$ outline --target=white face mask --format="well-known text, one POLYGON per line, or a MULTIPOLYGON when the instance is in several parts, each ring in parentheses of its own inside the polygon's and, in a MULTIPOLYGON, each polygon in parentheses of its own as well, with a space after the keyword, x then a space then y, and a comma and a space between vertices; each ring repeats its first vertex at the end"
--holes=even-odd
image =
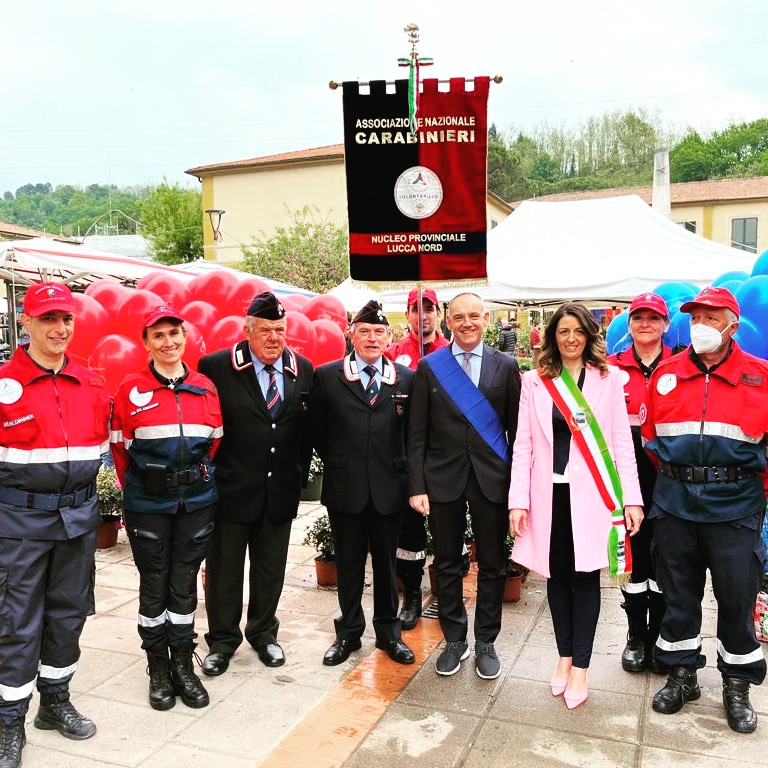
POLYGON ((728 324, 725 329, 721 332, 711 326, 702 323, 698 323, 691 326, 690 332, 691 340, 694 351, 698 354, 713 352, 719 348, 723 341, 722 335, 727 329, 731 327, 732 323, 728 324))

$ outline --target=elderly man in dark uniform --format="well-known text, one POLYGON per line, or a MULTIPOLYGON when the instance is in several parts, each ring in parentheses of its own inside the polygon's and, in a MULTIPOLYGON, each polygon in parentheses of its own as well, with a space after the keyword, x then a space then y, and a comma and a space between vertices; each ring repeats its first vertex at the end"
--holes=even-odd
POLYGON ((327 507, 335 545, 338 574, 338 593, 341 615, 335 622, 336 638, 324 656, 323 663, 331 667, 346 661, 351 652, 360 649, 365 622, 361 601, 364 586, 366 558, 370 549, 373 570, 374 626, 377 648, 384 650, 395 663, 408 664, 415 662, 414 654, 402 640, 395 572, 395 557, 401 515, 408 507, 405 437, 407 405, 413 373, 407 367, 393 363, 382 355, 390 339, 388 322, 377 302, 371 301, 358 312, 351 324, 352 352, 343 359, 320 367, 316 373, 311 399, 311 416, 314 445, 324 464, 324 481, 321 501, 327 507))
POLYGON ((302 486, 307 477, 311 455, 308 409, 313 370, 311 363, 285 346, 286 324, 284 308, 271 292, 257 294, 247 310, 244 329, 246 338, 229 350, 222 350, 200 358, 199 371, 214 382, 221 402, 224 434, 215 461, 219 497, 206 562, 206 605, 209 629, 205 639, 210 650, 203 663, 203 673, 212 676, 223 674, 243 637, 239 626, 242 614, 244 563, 247 549, 250 558, 249 593, 245 639, 257 652, 261 662, 272 668, 284 664, 284 651, 277 641, 279 622, 275 614, 283 586, 292 518, 296 517, 302 486))
POLYGON ((707 287, 679 310, 691 314, 691 344, 688 349, 659 363, 648 385, 648 416, 641 429, 646 448, 660 467, 649 518, 653 521, 657 563, 657 580, 665 595, 667 607, 655 649, 655 657, 669 672, 665 686, 655 694, 652 707, 663 715, 677 713, 686 702, 700 698, 697 670, 705 665, 701 639, 702 604, 708 569, 717 604, 717 667, 723 682, 723 702, 729 727, 736 732, 749 733, 757 728, 757 716, 749 700, 750 684, 762 684, 766 674, 766 657, 755 635, 752 611, 764 571, 765 549, 760 536, 766 505, 766 446, 768 435, 768 363, 743 351, 733 337, 739 325, 740 307, 735 297, 724 287, 707 287))
POLYGON ((520 395, 520 374, 515 358, 483 344, 483 333, 490 319, 482 299, 474 293, 461 293, 450 302, 446 318, 453 337, 452 344, 420 360, 414 379, 408 440, 410 505, 428 518, 433 540, 439 597, 438 616, 447 645, 435 664, 438 675, 454 675, 469 655, 467 640, 468 621, 463 599, 461 556, 467 508, 471 517, 478 558, 478 587, 474 625, 476 672, 482 679, 495 679, 500 673, 500 663, 493 644, 500 630, 506 559, 505 541, 508 527, 507 499, 511 465, 511 445, 516 432, 520 395))
POLYGON ((109 395, 102 377, 65 356, 74 334, 76 306, 69 288, 59 283, 42 283, 28 288, 20 320, 29 337, 29 343, 17 349, 11 361, 3 366, 0 381, 0 572, 2 576, 2 609, 0 643, 0 765, 7 768, 19 767, 25 740, 24 720, 35 687, 40 693, 40 708, 33 724, 39 729, 56 730, 69 739, 84 740, 96 734, 96 725, 72 706, 69 687, 80 657, 79 639, 87 616, 94 611, 93 572, 99 514, 95 479, 109 440, 109 395))

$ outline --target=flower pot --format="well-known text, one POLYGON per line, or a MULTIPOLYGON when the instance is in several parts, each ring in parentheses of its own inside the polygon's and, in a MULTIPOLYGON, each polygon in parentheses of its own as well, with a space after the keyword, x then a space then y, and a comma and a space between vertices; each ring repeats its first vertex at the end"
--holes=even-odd
POLYGON ((322 474, 318 474, 308 480, 307 488, 301 490, 301 501, 319 501, 321 496, 323 478, 322 474))
POLYGON ((503 602, 518 602, 521 598, 522 573, 518 572, 506 577, 503 598, 503 602))
POLYGON ((318 586, 323 587, 329 587, 336 586, 338 582, 337 573, 336 561, 323 561, 318 555, 315 559, 316 577, 318 586))
POLYGON ((110 521, 105 521, 100 523, 97 532, 97 548, 101 549, 114 547, 116 545, 118 536, 118 530, 116 522, 110 521))

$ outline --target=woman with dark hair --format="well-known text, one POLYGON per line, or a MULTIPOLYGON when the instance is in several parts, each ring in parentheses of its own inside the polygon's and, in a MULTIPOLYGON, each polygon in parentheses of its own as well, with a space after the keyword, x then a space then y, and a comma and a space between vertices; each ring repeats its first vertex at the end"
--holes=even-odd
POLYGON ((192 659, 195 646, 194 616, 197 605, 197 577, 213 527, 214 507, 217 497, 211 461, 222 434, 221 408, 216 390, 210 379, 188 368, 182 360, 187 337, 182 318, 170 307, 160 306, 150 311, 144 319, 142 337, 150 357, 149 365, 123 379, 115 396, 112 421, 111 450, 123 491, 124 519, 134 559, 140 576, 138 632, 148 659, 150 707, 166 711, 175 705, 177 694, 188 707, 201 708, 209 704, 208 694, 193 669, 192 659))
POLYGON ((515 537, 514 560, 547 578, 547 593, 560 660, 551 680, 551 693, 556 696, 562 695, 569 710, 581 705, 588 697, 587 675, 600 608, 600 570, 608 566, 618 582, 629 580, 626 534, 635 535, 644 516, 630 429, 619 371, 607 365, 605 343, 589 310, 579 303, 566 303, 559 307, 545 328, 538 368, 523 376, 518 426, 514 444, 509 501, 510 530, 515 537))

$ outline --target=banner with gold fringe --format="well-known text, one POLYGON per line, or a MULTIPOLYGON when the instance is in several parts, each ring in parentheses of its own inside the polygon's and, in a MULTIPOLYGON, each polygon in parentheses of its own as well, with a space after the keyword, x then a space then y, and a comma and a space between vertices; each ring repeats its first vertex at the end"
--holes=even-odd
POLYGON ((385 81, 371 81, 365 94, 357 81, 343 83, 345 160, 349 225, 350 275, 354 281, 414 283, 422 281, 484 281, 487 277, 486 267, 487 131, 487 105, 490 77, 477 77, 471 80, 452 77, 447 90, 441 90, 437 79, 423 79, 414 132, 409 111, 409 80, 397 80, 390 92, 385 81))

